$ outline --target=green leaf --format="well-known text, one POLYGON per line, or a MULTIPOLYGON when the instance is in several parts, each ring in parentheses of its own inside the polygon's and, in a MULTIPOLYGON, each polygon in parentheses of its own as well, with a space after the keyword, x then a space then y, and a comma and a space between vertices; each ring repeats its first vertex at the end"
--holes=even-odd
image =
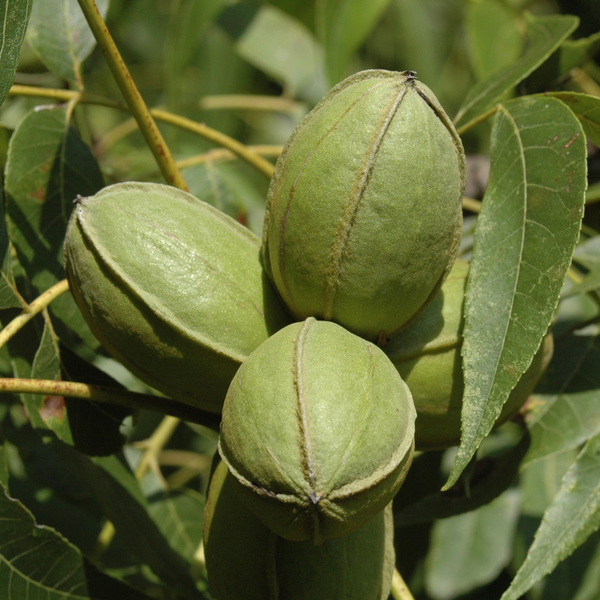
MULTIPOLYGON (((103 187, 103 178, 97 163, 90 150, 68 124, 66 107, 38 107, 29 113, 21 122, 11 138, 5 176, 5 185, 9 236, 17 252, 19 261, 37 292, 42 293, 65 277, 62 254, 64 236, 76 195, 87 196, 93 195, 103 187)), ((89 331, 70 294, 64 294, 52 303, 52 311, 77 332, 90 347, 97 347, 98 343, 89 331)))
POLYGON ((0 42, 0 107, 3 104, 13 83, 18 62, 22 43, 24 39, 31 11, 32 0, 0 0, 0 21, 1 25, 0 42))
POLYGON ((516 15, 503 3, 498 0, 471 0, 467 5, 468 46, 471 64, 478 80, 484 79, 492 73, 517 61, 521 53, 523 43, 518 26, 516 15))
POLYGON ((203 523, 204 497, 199 493, 189 489, 183 489, 157 493, 148 498, 148 511, 164 537, 175 551, 187 562, 191 562, 202 540, 203 534, 203 523))
POLYGON ((556 98, 560 100, 566 104, 580 120, 586 135, 595 145, 600 146, 600 98, 586 94, 571 92, 552 92, 547 95, 556 98))
POLYGON ((200 2, 193 0, 176 0, 171 3, 170 21, 165 44, 165 57, 164 66, 165 88, 168 98, 167 105, 172 111, 180 107, 180 101, 186 68, 190 65, 203 35, 215 17, 227 4, 226 0, 204 0, 200 2))
MULTIPOLYGON (((34 0, 28 35, 28 41, 38 55, 40 59, 52 73, 83 89, 83 85, 81 77, 81 64, 89 55, 96 45, 96 41, 79 6, 78 0, 34 0)), ((108 8, 109 0, 96 0, 96 5, 104 19, 108 8)))
MULTIPOLYGON (((522 514, 531 517, 541 518, 560 489, 562 479, 569 468, 574 462, 579 452, 574 450, 567 450, 560 453, 556 453, 545 457, 537 461, 528 464, 524 469, 519 479, 519 485, 522 495, 522 514)), ((533 530, 527 544, 527 547, 531 544, 533 537, 533 530)), ((524 555, 519 563, 523 561, 524 555)))
POLYGON ((566 559, 558 564, 554 571, 543 580, 543 592, 540 600, 597 600, 600 596, 600 533, 595 533, 588 540, 566 559))
POLYGON ((352 55, 365 40, 387 7, 390 0, 318 0, 315 5, 317 33, 325 52, 325 58, 329 82, 333 86, 349 74, 347 70, 348 63, 352 55))
POLYGON ((47 600, 108 600, 116 598, 127 598, 133 600, 147 600, 147 597, 119 581, 102 574, 85 559, 77 549, 52 528, 36 523, 33 516, 19 501, 9 497, 4 486, 0 485, 0 522, 2 522, 2 536, 0 546, 0 597, 18 599, 43 598, 47 600))
POLYGON ((563 479, 561 489, 546 512, 525 560, 510 586, 500 600, 517 600, 544 576, 552 571, 560 561, 567 557, 600 527, 600 435, 589 440, 575 462, 569 469, 563 479))
POLYGON ((425 574, 425 584, 428 594, 435 600, 448 600, 493 580, 509 562, 512 554, 512 546, 519 513, 519 493, 515 490, 509 490, 489 504, 475 511, 436 522, 432 531, 430 551, 426 559, 425 574))
POLYGON ((9 478, 7 453, 5 441, 2 429, 2 425, 0 422, 0 485, 3 486, 8 491, 8 478, 9 478))
POLYGON ((240 162, 230 163, 207 163, 192 167, 186 171, 186 181, 194 195, 245 225, 258 235, 262 235, 267 187, 265 178, 253 180, 254 172, 250 172, 240 162))
POLYGON ((571 70, 583 64, 595 55, 600 49, 600 32, 586 38, 575 40, 567 40, 535 71, 530 75, 525 83, 529 92, 538 91, 550 86, 569 74, 571 70))
MULTIPOLYGON (((441 72, 446 60, 449 38, 447 29, 440 31, 434 3, 426 0, 418 2, 411 0, 395 0, 390 5, 390 10, 386 15, 386 19, 390 18, 388 26, 391 30, 389 44, 393 45, 391 50, 399 65, 406 65, 406 68, 417 72, 420 80, 426 83, 440 99, 444 94, 441 78, 441 72)), ((453 20, 451 16, 443 28, 451 28, 453 20)))
POLYGON ((292 98, 306 94, 317 102, 328 89, 324 79, 324 68, 322 49, 312 34, 301 22, 272 6, 265 5, 260 8, 255 17, 236 44, 236 50, 240 56, 278 81, 282 82, 287 92, 292 98))
POLYGON ((530 429, 532 440, 531 447, 523 462, 523 467, 530 463, 566 450, 577 448, 589 439, 600 433, 600 329, 597 325, 578 332, 564 335, 556 341, 554 355, 542 382, 533 398, 532 408, 527 417, 527 424, 530 429))
MULTIPOLYGON (((66 412, 64 397, 53 395, 44 396, 39 394, 22 394, 23 399, 27 412, 32 424, 35 428, 49 429, 55 432, 58 438, 72 445, 73 441, 66 412)), ((46 323, 40 344, 33 363, 31 375, 32 379, 51 380, 58 380, 61 374, 60 357, 57 339, 51 327, 46 323)))
MULTIPOLYGON (((121 449, 125 439, 119 430, 125 417, 132 414, 131 410, 125 407, 75 398, 65 398, 68 421, 74 446, 80 451, 91 456, 104 456, 113 454, 121 449)), ((79 382, 122 390, 126 389, 110 376, 82 359, 63 344, 59 345, 60 354, 61 376, 63 380, 79 382)))
POLYGON ((600 235, 595 235, 580 242, 574 252, 573 259, 584 266, 588 270, 593 269, 597 266, 600 266, 600 235))
POLYGON ((498 497, 508 489, 515 479, 519 471, 519 463, 526 453, 530 442, 529 434, 525 433, 519 443, 508 451, 497 457, 484 459, 476 462, 475 473, 471 481, 469 494, 463 489, 459 491, 454 489, 446 492, 438 491, 420 498, 415 503, 394 512, 394 523, 396 527, 420 523, 430 522, 439 519, 443 519, 475 510, 487 504, 498 497))
POLYGON ((132 474, 122 466, 116 457, 108 457, 92 460, 62 442, 54 441, 51 446, 90 491, 104 514, 113 524, 122 541, 130 553, 148 566, 167 584, 171 586, 188 600, 201 599, 202 597, 190 575, 188 565, 171 547, 147 512, 147 505, 132 474))
POLYGON ((477 224, 474 249, 466 295, 464 341, 462 350, 465 387, 462 411, 462 432, 461 441, 446 488, 453 484, 475 453, 482 440, 490 431, 512 389, 529 366, 552 319, 578 237, 583 210, 586 182, 586 147, 580 124, 569 109, 559 101, 543 97, 525 97, 508 102, 498 109, 492 133, 490 179, 477 224))
POLYGON ((0 309, 11 308, 23 308, 24 304, 17 290, 12 269, 12 260, 4 210, 3 190, 0 187, 0 309))
MULTIPOLYGON (((63 441, 74 446, 80 451, 93 456, 103 456, 113 454, 122 448, 124 439, 120 431, 122 420, 133 411, 125 407, 54 395, 22 394, 23 401, 31 423, 35 428, 50 429, 63 441)), ((47 322, 32 366, 31 377, 35 379, 74 381, 123 390, 123 386, 95 367, 81 359, 58 340, 50 324, 47 322)))
POLYGON ((495 106, 505 93, 519 83, 548 58, 577 26, 579 21, 577 17, 565 15, 555 15, 536 17, 526 14, 528 43, 528 48, 524 55, 517 61, 491 74, 485 79, 474 86, 465 99, 454 120, 457 129, 466 129, 475 121, 495 106))

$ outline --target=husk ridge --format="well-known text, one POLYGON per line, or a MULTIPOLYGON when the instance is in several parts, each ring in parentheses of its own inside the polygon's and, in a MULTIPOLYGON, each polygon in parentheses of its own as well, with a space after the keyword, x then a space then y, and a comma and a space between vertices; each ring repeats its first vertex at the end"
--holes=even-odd
MULTIPOLYGON (((80 227, 80 231, 90 246, 92 252, 121 284, 126 289, 141 302, 146 305, 158 316, 174 328, 181 337, 203 346, 208 349, 230 357, 240 364, 245 360, 246 356, 211 339, 198 333, 194 333, 182 323, 180 319, 160 305, 153 294, 137 289, 131 285, 127 276, 118 264, 113 260, 108 252, 100 245, 94 242, 92 231, 93 227, 85 222, 85 220, 78 215, 77 221, 80 227)), ((221 270, 212 269, 221 274, 221 270)))

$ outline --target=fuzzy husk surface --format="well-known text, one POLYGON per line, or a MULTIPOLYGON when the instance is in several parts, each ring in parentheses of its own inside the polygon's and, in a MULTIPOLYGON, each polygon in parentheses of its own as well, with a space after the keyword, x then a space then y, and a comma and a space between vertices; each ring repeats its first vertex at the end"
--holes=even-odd
POLYGON ((241 367, 231 384, 224 406, 218 451, 235 478, 234 485, 250 510, 279 535, 290 540, 311 540, 317 545, 326 539, 344 535, 361 526, 386 506, 398 490, 412 461, 415 411, 409 390, 390 361, 378 347, 333 323, 308 318, 305 322, 292 324, 277 333, 258 348, 241 367))
POLYGON ((317 547, 310 542, 293 542, 280 537, 266 527, 240 500, 235 492, 232 476, 222 461, 215 469, 209 488, 204 514, 204 545, 209 584, 217 600, 312 600, 319 598, 330 600, 387 600, 390 592, 395 559, 393 540, 393 520, 390 505, 359 529, 343 537, 328 540, 317 547))
POLYGON ((73 211, 65 241, 65 264, 71 291, 91 330, 108 351, 143 381, 171 397, 205 410, 220 412, 229 384, 240 365, 248 355, 273 333, 291 321, 264 274, 260 260, 260 243, 257 237, 237 222, 190 194, 166 185, 141 183, 124 183, 106 187, 93 197, 80 199, 73 211))
POLYGON ((291 313, 299 320, 311 316, 336 322, 357 334, 375 342, 382 334, 389 338, 417 316, 438 292, 456 256, 462 231, 461 201, 465 183, 465 158, 460 138, 433 93, 410 73, 375 70, 355 74, 334 87, 294 130, 277 162, 268 195, 263 236, 264 266, 291 313))

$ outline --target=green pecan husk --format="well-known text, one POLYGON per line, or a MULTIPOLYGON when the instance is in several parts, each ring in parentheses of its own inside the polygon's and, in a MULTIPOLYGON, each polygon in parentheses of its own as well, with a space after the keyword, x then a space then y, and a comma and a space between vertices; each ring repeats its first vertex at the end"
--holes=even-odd
MULTIPOLYGON (((463 313, 469 262, 459 259, 455 263, 439 294, 416 321, 390 341, 383 349, 411 390, 417 413, 415 440, 417 450, 436 450, 458 445, 461 433, 461 412, 464 390, 461 351, 464 322, 463 313)), ((528 398, 550 361, 553 350, 553 339, 550 332, 545 337, 531 364, 509 396, 496 423, 497 426, 505 422, 517 413, 528 398)))
POLYGON ((224 406, 218 448, 221 456, 235 477, 235 485, 247 506, 269 527, 285 539, 310 540, 317 544, 328 538, 344 535, 361 526, 386 506, 397 492, 405 477, 413 456, 415 411, 409 390, 390 361, 378 347, 335 324, 309 318, 305 322, 289 325, 261 345, 243 364, 231 384, 224 406))
POLYGON ((73 211, 65 241, 65 264, 71 291, 91 330, 107 350, 143 381, 175 399, 212 412, 220 412, 229 384, 238 368, 250 353, 272 334, 291 321, 261 268, 259 239, 245 227, 192 195, 169 186, 143 183, 125 183, 106 187, 93 197, 79 199, 73 211))
POLYGON ((293 542, 282 538, 267 528, 240 500, 235 492, 233 478, 222 461, 216 468, 211 480, 204 512, 204 545, 207 571, 211 591, 218 600, 313 600, 320 597, 329 600, 387 600, 390 592, 395 559, 393 540, 394 530, 391 504, 366 524, 348 535, 328 540, 317 547, 310 542, 293 542))
POLYGON ((461 203, 465 182, 465 157, 459 136, 432 92, 415 78, 414 73, 373 70, 355 74, 334 87, 297 127, 280 155, 269 189, 263 234, 263 253, 265 268, 295 318, 315 317, 336 322, 367 339, 389 338, 413 320, 435 296, 455 260, 462 231, 461 203))

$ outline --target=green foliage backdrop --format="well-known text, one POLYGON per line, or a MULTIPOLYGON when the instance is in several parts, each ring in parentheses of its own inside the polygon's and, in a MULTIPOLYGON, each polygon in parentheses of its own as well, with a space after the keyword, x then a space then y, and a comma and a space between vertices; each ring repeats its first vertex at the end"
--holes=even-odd
POLYGON ((465 383, 460 446, 446 451, 420 453, 394 502, 397 568, 411 592, 393 586, 393 599, 600 599, 600 63, 600 6, 597 1, 509 0, 268 0, 0 0, 0 158, 4 218, 0 219, 0 465, 0 599, 212 599, 202 549, 202 512, 219 423, 158 395, 108 355, 93 336, 64 284, 63 239, 74 200, 120 181, 169 182, 187 189, 260 235, 269 180, 275 160, 294 127, 334 84, 362 69, 413 70, 432 89, 456 125, 467 152, 468 182, 461 256, 471 261, 462 352, 465 383), (528 367, 548 329, 554 334, 554 357, 519 417, 496 430, 494 424, 506 399, 528 367))

